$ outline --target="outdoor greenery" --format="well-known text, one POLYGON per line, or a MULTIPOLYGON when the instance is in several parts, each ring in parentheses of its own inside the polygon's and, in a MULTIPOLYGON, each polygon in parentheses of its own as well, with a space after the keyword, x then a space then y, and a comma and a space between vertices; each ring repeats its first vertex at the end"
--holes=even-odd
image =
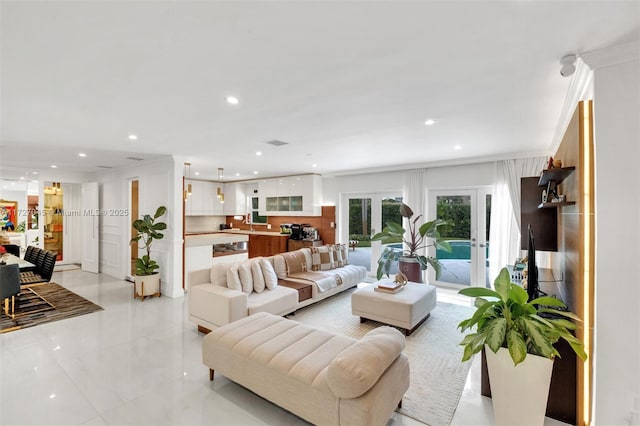
POLYGON ((167 210, 165 206, 159 206, 152 218, 150 215, 144 215, 142 219, 135 220, 132 226, 139 233, 130 240, 130 244, 142 240, 146 253, 142 258, 137 258, 136 263, 136 275, 141 276, 152 275, 159 266, 156 261, 150 258, 150 253, 152 242, 156 239, 162 239, 164 235, 161 231, 167 228, 166 222, 156 222, 156 220, 165 214, 167 210))
POLYGON ((523 288, 512 282, 508 269, 503 267, 494 283, 495 290, 479 287, 460 289, 459 294, 477 298, 475 302, 476 310, 471 317, 461 322, 458 326, 463 332, 476 326, 476 331, 467 335, 460 344, 465 347, 462 361, 469 360, 472 355, 481 351, 485 343, 495 354, 501 346, 507 348, 515 365, 523 361, 528 353, 552 359, 559 354, 553 345, 561 338, 567 341, 578 356, 585 361, 587 357, 583 343, 571 334, 570 330, 575 330, 578 326, 566 318, 581 321, 576 315, 570 312, 561 310, 567 308, 560 300, 547 296, 528 301, 528 294, 523 288), (553 313, 555 318, 542 318, 539 313, 553 313))

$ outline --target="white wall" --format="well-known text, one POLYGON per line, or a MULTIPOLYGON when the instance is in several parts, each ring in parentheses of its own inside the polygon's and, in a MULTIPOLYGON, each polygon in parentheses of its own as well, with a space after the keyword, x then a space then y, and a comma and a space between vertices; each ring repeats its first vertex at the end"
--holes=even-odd
POLYGON ((640 415, 631 413, 635 397, 640 405, 640 281, 635 266, 640 258, 638 242, 640 238, 639 216, 640 198, 640 167, 639 97, 640 89, 639 81, 640 69, 636 47, 624 63, 601 63, 589 64, 594 68, 594 87, 596 198, 595 330, 594 360, 595 364, 595 399, 594 424, 640 424, 640 415))
MULTIPOLYGON (((181 189, 181 163, 178 167, 173 158, 167 157, 166 159, 115 170, 98 176, 97 180, 100 184, 100 208, 107 210, 129 210, 130 180, 139 180, 139 215, 153 214, 160 205, 167 206, 167 214, 160 219, 168 224, 163 239, 155 240, 152 246, 151 257, 159 262, 162 284, 162 293, 173 298, 183 295, 181 276, 182 217, 181 189)), ((120 216, 107 214, 100 217, 100 269, 104 273, 123 279, 128 275, 130 266, 129 259, 130 215, 120 216)))

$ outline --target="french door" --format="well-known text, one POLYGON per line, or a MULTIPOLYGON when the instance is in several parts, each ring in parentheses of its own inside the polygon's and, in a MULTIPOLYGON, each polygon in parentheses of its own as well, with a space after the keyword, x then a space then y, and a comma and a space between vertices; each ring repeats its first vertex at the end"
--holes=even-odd
POLYGON ((349 263, 358 265, 365 266, 370 276, 376 276, 377 262, 382 251, 382 243, 378 241, 370 241, 371 236, 381 231, 389 220, 401 224, 401 218, 399 210, 403 194, 394 192, 378 192, 376 193, 343 194, 343 206, 341 218, 344 225, 340 237, 341 241, 349 244, 349 263))
POLYGON ((429 191, 429 219, 447 219, 455 224, 447 231, 441 233, 452 247, 451 253, 441 250, 430 249, 429 255, 437 258, 443 266, 441 276, 436 281, 433 269, 429 267, 429 281, 437 285, 460 288, 472 286, 484 286, 489 287, 490 280, 489 273, 488 254, 491 206, 491 189, 483 187, 473 188, 429 191))

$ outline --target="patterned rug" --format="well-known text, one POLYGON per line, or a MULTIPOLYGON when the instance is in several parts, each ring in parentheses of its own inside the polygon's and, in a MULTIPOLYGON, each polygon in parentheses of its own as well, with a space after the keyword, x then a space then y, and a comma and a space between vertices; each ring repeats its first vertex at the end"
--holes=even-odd
POLYGON ((55 283, 48 283, 23 289, 21 295, 16 298, 16 305, 15 309, 16 317, 13 319, 5 314, 2 308, 0 315, 0 329, 2 333, 8 332, 41 324, 82 315, 101 310, 101 307, 55 283))
MULTIPOLYGON (((431 426, 449 425, 462 394, 471 362, 461 362, 462 348, 459 344, 463 336, 456 327, 458 323, 472 314, 473 308, 440 302, 432 311, 430 316, 411 336, 407 337, 404 352, 409 358, 411 374, 410 387, 403 399, 402 407, 398 412, 431 426)), ((350 300, 353 291, 350 290, 297 311, 290 319, 316 327, 358 338, 363 336, 369 331, 384 324, 373 321, 368 321, 361 324, 358 317, 351 314, 350 300)))

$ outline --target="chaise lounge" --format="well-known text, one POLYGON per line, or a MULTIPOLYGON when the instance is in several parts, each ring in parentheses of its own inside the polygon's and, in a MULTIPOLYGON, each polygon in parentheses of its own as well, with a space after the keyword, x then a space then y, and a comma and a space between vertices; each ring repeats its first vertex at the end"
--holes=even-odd
POLYGON ((350 425, 385 425, 409 387, 410 374, 408 359, 402 352, 405 342, 401 333, 390 327, 381 327, 371 331, 359 340, 321 330, 267 313, 257 313, 214 330, 203 338, 203 362, 210 370, 210 380, 214 379, 215 371, 313 424, 350 425))

